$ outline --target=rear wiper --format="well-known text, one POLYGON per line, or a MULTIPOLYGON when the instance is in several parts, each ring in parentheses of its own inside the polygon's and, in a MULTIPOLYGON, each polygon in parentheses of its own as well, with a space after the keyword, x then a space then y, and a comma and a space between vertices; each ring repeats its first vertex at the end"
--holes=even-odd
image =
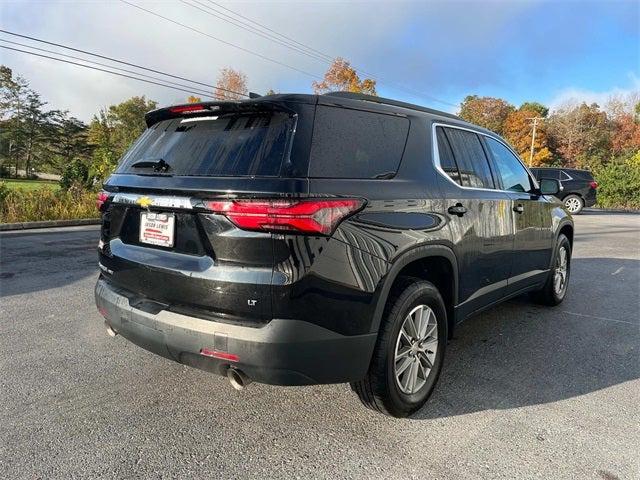
POLYGON ((131 165, 131 168, 153 168, 154 171, 159 172, 166 172, 170 170, 171 166, 162 159, 150 159, 146 160, 143 160, 136 162, 131 165))

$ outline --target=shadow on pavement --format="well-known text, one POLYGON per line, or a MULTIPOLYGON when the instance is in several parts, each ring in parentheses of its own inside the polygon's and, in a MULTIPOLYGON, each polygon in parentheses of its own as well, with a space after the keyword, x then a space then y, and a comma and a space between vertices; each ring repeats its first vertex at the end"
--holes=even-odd
POLYGON ((0 235, 0 297, 29 293, 67 286, 85 278, 97 274, 97 245, 99 233, 96 229, 86 231, 50 232, 24 232, 0 235))
POLYGON ((441 378, 430 400, 413 418, 424 419, 447 417, 494 409, 508 409, 554 402, 582 395, 637 379, 640 375, 638 362, 640 331, 638 289, 640 282, 640 261, 609 258, 577 258, 573 260, 572 277, 569 294, 564 303, 556 307, 537 306, 525 295, 468 320, 458 330, 449 345, 441 378))

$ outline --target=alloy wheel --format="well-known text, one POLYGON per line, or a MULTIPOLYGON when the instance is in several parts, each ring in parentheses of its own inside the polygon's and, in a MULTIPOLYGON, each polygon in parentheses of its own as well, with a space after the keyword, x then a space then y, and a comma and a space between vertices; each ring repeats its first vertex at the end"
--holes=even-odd
POLYGON ((575 213, 579 211, 581 207, 581 203, 579 199, 575 197, 571 197, 571 198, 566 199, 565 204, 566 208, 568 209, 571 214, 575 213))
POLYGON ((405 318, 400 329, 396 343, 394 362, 394 375, 397 385, 404 394, 413 394, 419 391, 425 384, 434 365, 438 344, 438 330, 436 316, 432 309, 426 305, 418 305, 411 310, 405 318))
POLYGON ((556 263, 554 271, 554 291, 556 295, 561 296, 564 291, 566 287, 567 282, 568 266, 568 254, 566 246, 561 246, 557 253, 556 263))

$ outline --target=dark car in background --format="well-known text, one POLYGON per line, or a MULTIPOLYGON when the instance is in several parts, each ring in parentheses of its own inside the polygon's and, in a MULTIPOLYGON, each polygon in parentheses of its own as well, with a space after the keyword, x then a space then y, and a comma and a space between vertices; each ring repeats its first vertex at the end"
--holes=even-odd
POLYGON ((530 168, 538 180, 545 178, 558 180, 561 184, 562 190, 555 196, 560 199, 571 214, 579 214, 584 207, 590 207, 596 204, 598 183, 594 179, 590 171, 577 169, 544 167, 546 168, 530 168))
POLYGON ((391 415, 405 416, 420 408, 431 394, 442 367, 445 349, 456 325, 480 311, 528 291, 542 304, 559 305, 567 293, 574 231, 571 216, 550 196, 559 192, 559 181, 545 179, 538 183, 503 138, 447 113, 378 97, 344 93, 320 95, 273 95, 248 100, 180 105, 147 113, 147 129, 124 156, 98 198, 102 218, 96 303, 111 335, 119 334, 142 347, 170 359, 228 377, 238 390, 252 381, 278 385, 300 385, 349 382, 366 407, 391 415))

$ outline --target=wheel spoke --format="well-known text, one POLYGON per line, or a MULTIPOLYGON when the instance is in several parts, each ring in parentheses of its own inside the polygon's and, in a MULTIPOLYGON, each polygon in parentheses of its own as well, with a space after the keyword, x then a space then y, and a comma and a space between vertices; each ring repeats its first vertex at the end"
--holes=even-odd
POLYGON ((411 314, 409 314, 405 320, 406 331, 411 338, 417 338, 418 334, 417 333, 417 329, 413 318, 411 314))
POLYGON ((412 358, 407 356, 403 360, 400 366, 398 367, 396 363, 396 376, 399 377, 412 363, 412 358))
POLYGON ((437 337, 432 336, 432 337, 427 338, 422 342, 422 346, 421 350, 424 351, 430 350, 434 352, 435 348, 428 348, 431 347, 436 347, 438 341, 437 337))
POLYGON ((411 365, 409 373, 410 379, 409 387, 409 391, 410 393, 414 393, 416 389, 417 378, 418 374, 418 362, 414 361, 411 365))
POLYGON ((423 361, 426 368, 432 369, 433 368, 433 364, 431 360, 428 357, 426 353, 420 351, 418 359, 419 358, 422 364, 423 361))
POLYGON ((426 339, 432 336, 437 329, 437 323, 434 322, 427 330, 423 336, 420 338, 425 339, 426 339))
POLYGON ((432 311, 430 308, 423 308, 420 312, 420 325, 418 334, 418 338, 420 339, 424 338, 429 325, 431 319, 432 311))
POLYGON ((397 352, 395 357, 395 361, 397 362, 403 358, 407 357, 409 354, 411 350, 412 349, 407 347, 401 351, 397 352))

